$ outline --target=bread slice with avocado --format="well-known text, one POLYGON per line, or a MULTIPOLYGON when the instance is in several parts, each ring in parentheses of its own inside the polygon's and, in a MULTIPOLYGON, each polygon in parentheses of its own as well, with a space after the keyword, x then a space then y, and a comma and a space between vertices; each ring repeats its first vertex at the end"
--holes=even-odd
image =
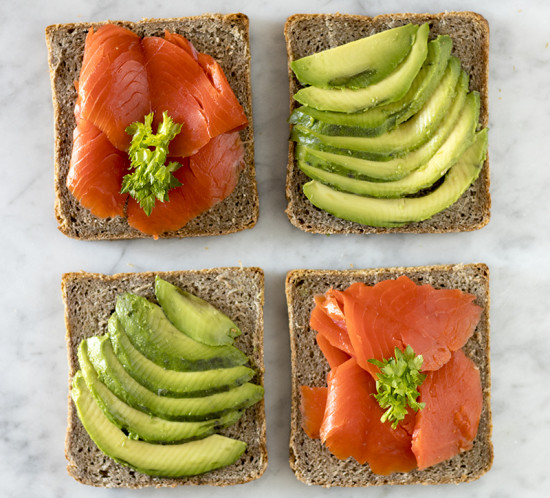
MULTIPOLYGON (((232 194, 226 199, 190 221, 178 231, 162 233, 161 238, 202 236, 227 234, 253 227, 258 219, 259 205, 255 175, 253 122, 250 74, 249 21, 244 14, 208 14, 200 16, 165 19, 147 19, 137 22, 115 22, 141 36, 163 36, 165 30, 181 34, 191 41, 197 50, 211 55, 221 66, 232 88, 248 119, 248 126, 240 132, 245 150, 245 167, 232 194)), ((117 217, 103 219, 95 217, 76 200, 68 190, 66 183, 73 143, 73 131, 76 126, 74 110, 77 95, 74 83, 79 79, 86 36, 90 28, 100 26, 105 23, 75 23, 52 25, 46 28, 46 39, 51 80, 54 113, 55 213, 60 231, 73 238, 86 240, 107 239, 134 239, 148 236, 129 226, 125 218, 117 217)))
POLYGON ((290 453, 290 464, 297 478, 307 484, 328 487, 336 486, 357 487, 390 484, 429 484, 458 483, 477 479, 490 469, 493 459, 491 411, 490 404, 489 291, 489 270, 485 264, 459 264, 416 267, 365 269, 340 271, 322 270, 295 270, 288 273, 286 280, 286 293, 289 316, 292 382, 290 453), (388 476, 374 474, 367 465, 360 465, 352 458, 342 461, 331 454, 321 443, 320 439, 310 439, 302 428, 302 416, 300 410, 300 386, 322 387, 326 385, 329 366, 316 342, 316 333, 310 326, 310 315, 315 304, 314 297, 324 293, 331 288, 343 290, 355 282, 373 285, 384 280, 397 278, 404 274, 418 284, 429 284, 436 288, 457 289, 475 295, 475 303, 484 309, 475 331, 462 350, 475 364, 479 370, 483 395, 482 410, 478 431, 472 449, 422 471, 416 470, 406 473, 394 473, 388 476))
MULTIPOLYGON (((243 483, 261 477, 267 465, 265 414, 263 400, 244 410, 217 409, 200 421, 193 416, 176 416, 168 421, 122 402, 104 387, 101 370, 94 369, 93 364, 104 360, 99 346, 113 330, 113 314, 118 296, 131 293, 153 301, 156 276, 206 301, 226 315, 240 332, 234 343, 249 359, 249 365, 227 370, 234 380, 245 389, 263 386, 263 323, 264 281, 263 270, 256 268, 218 268, 209 270, 115 274, 111 276, 81 272, 63 274, 62 291, 64 300, 70 380, 81 367, 82 371, 72 382, 72 394, 69 398, 69 409, 65 451, 68 462, 68 471, 77 481, 94 486, 138 488, 148 486, 165 487, 192 484, 204 484, 222 486, 243 483), (84 411, 84 420, 89 430, 108 434, 99 444, 109 454, 114 439, 125 437, 115 426, 123 427, 128 421, 136 427, 135 434, 145 441, 136 441, 135 449, 157 439, 158 432, 152 432, 150 421, 162 431, 165 442, 176 441, 197 435, 201 437, 210 435, 214 427, 219 436, 212 435, 195 449, 211 454, 214 447, 230 455, 238 455, 246 445, 244 453, 231 465, 191 477, 155 477, 120 464, 102 452, 90 437, 77 413, 77 408, 84 411), (101 410, 95 412, 89 393, 114 409, 114 418, 122 425, 98 421, 101 410), (86 346, 92 336, 91 350, 86 346), (244 371, 233 374, 234 369, 244 371)), ((136 350, 129 353, 129 361, 152 381, 163 370, 136 350), (155 375, 147 373, 146 369, 155 370, 155 375)), ((196 377, 193 372, 170 371, 169 383, 176 392, 186 377, 196 377)), ((201 379, 205 392, 200 394, 217 401, 226 396, 229 391, 208 385, 201 379)), ((166 472, 204 472, 204 467, 194 467, 181 462, 166 472)), ((188 399, 193 403, 203 398, 185 398, 186 392, 177 393, 167 400, 184 407, 188 399)), ((146 469, 155 455, 151 450, 150 458, 145 451, 133 467, 146 469)), ((170 444, 174 457, 183 458, 190 448, 183 444, 170 444)), ((232 384, 233 379, 205 379, 209 382, 232 384)), ((210 377, 215 370, 208 370, 210 377)))
MULTIPOLYGON (((290 111, 294 111, 300 106, 292 97, 304 87, 292 70, 298 60, 335 47, 404 25, 430 25, 430 42, 428 46, 428 59, 432 58, 436 64, 448 37, 452 40, 451 56, 459 59, 465 72, 469 75, 469 90, 479 92, 480 105, 479 126, 484 129, 488 123, 488 74, 489 30, 487 21, 481 15, 471 12, 447 12, 439 14, 390 14, 373 17, 338 14, 298 14, 286 19, 285 34, 289 66, 290 94, 290 111), (438 38, 442 47, 433 43, 438 38)), ((481 228, 488 223, 490 215, 489 162, 485 156, 475 163, 477 179, 455 203, 425 221, 401 223, 385 226, 375 226, 375 221, 366 219, 360 223, 343 219, 313 205, 304 194, 303 188, 309 178, 297 164, 306 158, 309 166, 323 166, 326 171, 356 176, 356 169, 372 170, 373 160, 380 160, 367 152, 351 150, 343 163, 324 142, 321 146, 313 146, 322 136, 310 133, 298 144, 290 140, 287 171, 286 194, 288 202, 286 212, 292 224, 305 231, 325 234, 348 233, 430 233, 469 231, 481 228)), ((409 117, 406 104, 412 100, 425 98, 427 92, 413 86, 403 98, 380 107, 390 109, 393 117, 389 120, 384 111, 369 112, 368 116, 302 107, 291 119, 297 129, 293 136, 304 132, 299 126, 303 123, 312 123, 318 133, 331 131, 331 142, 342 143, 340 135, 347 134, 353 137, 352 144, 376 143, 369 135, 372 131, 375 135, 396 125, 392 121, 397 114, 401 120, 409 117), (359 122, 368 128, 361 133, 353 132, 351 123, 359 122), (368 140, 362 140, 358 135, 366 136, 368 140), (318 120, 321 114, 325 122, 318 120)), ((379 163, 384 169, 377 178, 388 178, 396 174, 393 169, 386 175, 384 171, 395 164, 403 169, 403 157, 392 157, 379 163)), ((437 69, 425 65, 421 70, 428 76, 437 69)), ((330 202, 341 204, 341 195, 337 198, 330 202)), ((323 184, 333 181, 323 176, 323 184)), ((329 91, 321 88, 316 94, 329 91)), ((423 151, 420 147, 414 158, 423 151)))

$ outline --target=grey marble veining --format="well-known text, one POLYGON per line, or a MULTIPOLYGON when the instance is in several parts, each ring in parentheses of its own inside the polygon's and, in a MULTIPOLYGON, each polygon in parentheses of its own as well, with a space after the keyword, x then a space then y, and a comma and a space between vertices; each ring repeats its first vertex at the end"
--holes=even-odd
POLYGON ((195 496, 360 496, 379 497, 408 496, 490 497, 543 496, 550 487, 550 365, 549 260, 550 123, 549 32, 550 5, 542 0, 525 2, 456 0, 442 1, 301 1, 145 1, 23 0, 0 3, 0 134, 2 138, 0 200, 3 215, 0 230, 2 294, 0 302, 2 329, 0 400, 0 496, 50 497, 97 496, 178 496, 185 493, 195 496), (290 225, 284 213, 288 94, 283 26, 286 17, 297 12, 387 13, 408 11, 437 12, 448 10, 477 10, 489 20, 491 31, 490 79, 490 138, 492 218, 488 226, 474 233, 440 235, 320 236, 302 233, 290 225), (242 11, 250 17, 256 163, 260 202, 260 220, 254 229, 224 237, 184 240, 112 242, 77 242, 58 233, 53 212, 53 116, 43 28, 54 23, 177 16, 242 11), (295 479, 288 465, 290 366, 284 282, 286 271, 296 268, 336 268, 417 265, 456 262, 486 262, 491 270, 491 331, 493 435, 495 458, 493 469, 478 481, 460 486, 328 490, 306 487, 295 479), (65 330, 60 289, 61 273, 68 271, 114 272, 205 268, 238 265, 263 267, 266 272, 265 334, 269 467, 260 481, 225 489, 199 488, 130 491, 99 490, 80 485, 66 474, 64 453, 67 389, 65 330))

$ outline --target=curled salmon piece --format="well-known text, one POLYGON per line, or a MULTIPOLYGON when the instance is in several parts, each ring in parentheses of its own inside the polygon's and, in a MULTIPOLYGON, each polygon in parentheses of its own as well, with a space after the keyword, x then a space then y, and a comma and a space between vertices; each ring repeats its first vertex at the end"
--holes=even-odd
POLYGON ((320 349, 328 362, 331 369, 335 368, 349 359, 351 357, 347 353, 340 349, 332 345, 326 337, 320 334, 317 334, 316 341, 320 349))
POLYGON ((302 427, 308 436, 313 439, 320 439, 320 431, 323 420, 326 404, 328 388, 326 387, 316 387, 300 386, 300 394, 301 396, 300 409, 302 417, 302 427))
POLYGON ((479 371, 473 362, 459 349, 452 354, 451 360, 439 369, 428 373, 426 379, 419 389, 421 402, 426 403, 426 407, 418 412, 412 439, 412 450, 415 454, 419 469, 424 469, 446 460, 457 454, 471 449, 477 432, 482 409, 483 397, 479 371))
POLYGON ((108 24, 96 30, 92 28, 87 34, 82 66, 77 86, 76 119, 85 118, 102 131, 116 148, 127 152, 132 138, 125 131, 130 124, 136 121, 142 121, 145 115, 151 112, 151 106, 148 77, 140 37, 131 31, 120 26, 108 24))
POLYGON ((336 368, 329 378, 326 408, 320 431, 321 440, 334 455, 342 460, 352 457, 361 464, 368 463, 374 473, 388 475, 394 472, 408 472, 416 467, 416 460, 411 448, 411 435, 400 426, 393 430, 390 424, 381 422, 383 412, 372 394, 376 391, 374 379, 358 365, 354 358, 350 359, 336 368))
POLYGON ((107 218, 117 216, 124 216, 124 208, 128 195, 119 193, 122 179, 127 172, 129 161, 126 154, 120 152, 109 140, 105 134, 86 119, 80 119, 73 135, 73 150, 66 182, 68 189, 84 208, 89 209, 91 213, 100 218, 107 218))
POLYGON ((237 100, 220 67, 210 56, 193 52, 191 43, 184 44, 179 35, 172 35, 167 38, 147 37, 143 39, 142 43, 151 92, 151 104, 155 112, 155 119, 152 125, 157 126, 161 119, 162 114, 165 110, 174 121, 182 125, 181 132, 171 141, 169 155, 176 157, 186 157, 195 154, 213 138, 221 134, 242 128, 248 123, 245 113, 237 100))
POLYGON ((343 307, 344 303, 343 298, 343 293, 334 289, 330 289, 325 294, 316 296, 315 301, 316 305, 312 311, 310 319, 310 325, 313 330, 317 331, 319 335, 323 336, 333 347, 339 349, 351 357, 354 353, 353 346, 350 340, 347 329, 343 307))

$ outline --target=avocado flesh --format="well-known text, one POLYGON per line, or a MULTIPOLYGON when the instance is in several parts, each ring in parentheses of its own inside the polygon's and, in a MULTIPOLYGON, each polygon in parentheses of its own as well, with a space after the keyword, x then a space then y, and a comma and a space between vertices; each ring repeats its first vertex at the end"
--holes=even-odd
POLYGON ((461 72, 459 59, 453 58, 448 66, 440 84, 419 112, 407 121, 385 134, 375 137, 360 137, 354 136, 348 137, 323 135, 299 125, 295 125, 292 136, 301 142, 306 136, 309 144, 312 140, 324 146, 363 152, 377 155, 397 157, 416 149, 428 141, 438 128, 441 122, 446 116, 455 96, 458 80, 461 72))
POLYGON ((400 99, 407 93, 427 56, 428 44, 429 24, 424 24, 418 30, 416 39, 408 56, 394 71, 381 81, 361 89, 329 89, 312 86, 301 89, 294 95, 294 99, 300 103, 321 110, 344 112, 359 112, 380 105, 394 102, 400 99))
POLYGON ((140 384, 127 373, 117 358, 114 352, 108 336, 87 338, 88 356, 101 381, 118 397, 134 408, 167 420, 185 420, 190 421, 205 420, 215 418, 233 410, 240 410, 251 406, 263 398, 263 387, 254 384, 248 383, 223 392, 201 397, 187 398, 175 398, 157 395, 140 384))
POLYGON ((378 106, 363 112, 353 113, 344 113, 329 111, 322 111, 306 106, 302 106, 293 111, 289 120, 291 124, 303 125, 320 134, 338 136, 378 136, 391 130, 400 123, 405 121, 415 114, 421 109, 438 85, 448 64, 452 45, 451 37, 444 35, 428 43, 428 55, 422 67, 406 95, 400 100, 390 104, 378 106))
POLYGON ((165 314, 172 324, 180 331, 197 341, 209 345, 215 346, 232 344, 235 338, 241 335, 241 331, 229 317, 205 301, 163 280, 157 276, 155 280, 155 295, 165 314))
POLYGON ((459 119, 450 135, 442 146, 428 162, 407 176, 399 180, 387 182, 373 182, 351 178, 314 167, 300 161, 297 162, 303 172, 311 178, 338 190, 364 196, 387 198, 394 198, 412 194, 431 186, 441 178, 471 144, 474 138, 478 120, 480 103, 478 93, 471 93, 467 97, 459 119))
POLYGON ((447 115, 434 134, 424 145, 404 156, 382 161, 370 159, 370 154, 323 146, 315 143, 298 143, 296 150, 297 160, 328 171, 355 178, 388 181, 403 178, 429 161, 439 149, 454 128, 466 99, 468 84, 468 75, 463 71, 459 78, 455 99, 447 115), (318 146, 328 150, 317 150, 318 146))
POLYGON ((397 227, 409 223, 425 220, 455 203, 464 192, 477 178, 482 168, 486 156, 487 144, 487 128, 477 133, 473 144, 466 150, 458 161, 448 172, 442 184, 430 193, 421 197, 393 199, 381 199, 356 195, 337 191, 316 181, 307 182, 303 188, 305 194, 312 204, 340 218, 366 225, 381 227, 397 227))
POLYGON ((291 62, 291 67, 299 81, 304 84, 309 84, 321 87, 339 86, 356 87, 361 87, 375 83, 383 79, 394 70, 409 53, 419 26, 411 24, 389 30, 331 49, 326 50, 291 62))
POLYGON ((126 293, 118 296, 116 304, 116 313, 134 347, 149 359, 158 365, 171 370, 185 371, 194 370, 205 370, 215 368, 227 368, 245 364, 249 361, 244 353, 232 346, 211 346, 200 343, 190 338, 176 329, 163 313, 160 307, 137 295, 126 293))
POLYGON ((116 313, 110 317, 108 324, 108 331, 113 348, 118 359, 126 371, 136 380, 145 387, 161 396, 182 397, 201 396, 230 389, 246 382, 254 376, 254 371, 248 367, 240 366, 222 369, 213 369, 201 371, 184 372, 166 369, 156 364, 143 355, 134 347, 124 331, 116 313))
POLYGON ((79 347, 78 354, 81 371, 87 386, 99 406, 107 418, 118 427, 127 431, 130 438, 135 439, 139 438, 151 442, 176 442, 205 437, 211 434, 217 429, 234 424, 241 418, 243 412, 231 411, 219 418, 195 422, 183 422, 167 420, 147 414, 128 405, 111 392, 106 385, 102 383, 88 357, 86 341, 82 341, 79 347))
POLYGON ((95 401, 86 384, 82 375, 77 374, 73 379, 71 395, 74 402, 80 419, 85 429, 101 451, 121 464, 129 466, 142 473, 155 476, 174 477, 180 477, 200 474, 232 464, 243 454, 246 448, 246 443, 219 435, 212 435, 200 440, 179 444, 161 445, 132 439, 127 436, 106 417, 95 401))

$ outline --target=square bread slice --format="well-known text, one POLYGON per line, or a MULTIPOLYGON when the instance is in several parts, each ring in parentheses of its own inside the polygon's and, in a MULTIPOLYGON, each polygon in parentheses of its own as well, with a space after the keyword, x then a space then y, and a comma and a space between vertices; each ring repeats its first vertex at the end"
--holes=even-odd
POLYGON ((287 273, 286 290, 289 317, 292 377, 291 426, 290 445, 290 465, 298 479, 309 485, 354 487, 389 484, 429 484, 458 483, 477 479, 491 468, 493 457, 491 434, 489 333, 489 269, 483 264, 455 265, 352 270, 344 271, 314 270, 297 270, 287 273), (484 309, 476 330, 463 349, 480 370, 483 393, 483 407, 477 436, 472 450, 422 471, 416 470, 409 473, 397 473, 387 476, 373 474, 367 465, 361 465, 351 458, 343 461, 336 458, 317 440, 310 439, 301 428, 300 397, 300 385, 325 386, 329 367, 315 340, 316 333, 309 326, 310 315, 314 305, 314 296, 325 293, 330 288, 343 290, 356 281, 373 285, 383 280, 396 278, 405 274, 418 284, 429 284, 436 288, 454 288, 476 295, 475 302, 484 309))
MULTIPOLYGON (((374 34, 378 32, 410 23, 419 24, 430 22, 430 39, 442 34, 448 34, 453 40, 452 55, 459 57, 463 67, 470 76, 470 90, 479 90, 481 99, 480 127, 488 127, 489 26, 485 18, 474 12, 447 12, 438 14, 387 14, 374 17, 338 14, 298 14, 288 18, 284 30, 289 64, 288 69, 290 85, 290 113, 299 105, 292 97, 301 87, 289 65, 294 60, 374 34)), ((481 228, 489 222, 491 204, 489 190, 489 164, 488 157, 479 178, 461 197, 455 204, 427 220, 395 228, 372 227, 341 219, 317 208, 303 194, 302 187, 309 179, 298 167, 295 158, 295 142, 289 140, 289 148, 286 187, 287 206, 286 213, 291 223, 304 231, 323 234, 352 233, 366 234, 373 233, 432 233, 470 231, 481 228)))
MULTIPOLYGON (((233 193, 226 199, 189 222, 181 229, 163 234, 161 238, 185 237, 226 234, 252 228, 257 222, 259 210, 254 161, 254 144, 250 74, 249 21, 245 14, 208 14, 200 16, 165 19, 147 19, 137 22, 114 21, 142 36, 162 36, 165 30, 181 34, 190 40, 198 51, 207 53, 219 62, 238 100, 245 111, 249 124, 240 134, 245 148, 245 168, 233 193)), ((65 186, 72 151, 73 131, 76 126, 74 108, 77 96, 74 83, 79 77, 87 32, 92 27, 98 27, 104 23, 53 24, 45 29, 53 98, 55 146, 54 150, 55 170, 55 212, 59 230, 70 237, 84 240, 107 239, 129 239, 150 237, 127 225, 126 218, 117 217, 105 219, 97 218, 79 204, 65 186)))
MULTIPOLYGON (((234 343, 249 357, 251 367, 257 372, 253 382, 263 385, 264 368, 263 351, 263 325, 264 279, 263 269, 252 268, 219 268, 196 271, 182 271, 115 274, 111 276, 81 272, 64 274, 62 280, 62 293, 65 306, 66 335, 69 367, 69 383, 78 368, 77 349, 82 339, 107 332, 108 319, 114 310, 117 296, 124 292, 132 292, 154 301, 154 280, 156 275, 204 299, 229 316, 241 328, 242 334, 234 343)), ((180 479, 153 477, 135 471, 114 461, 99 450, 82 425, 69 394, 68 411, 68 424, 65 449, 68 473, 79 482, 95 486, 139 488, 147 486, 164 487, 206 484, 220 486, 239 484, 259 478, 266 469, 267 463, 265 410, 263 400, 247 410, 237 424, 220 432, 224 435, 245 441, 248 447, 240 459, 232 465, 198 476, 180 479)))

